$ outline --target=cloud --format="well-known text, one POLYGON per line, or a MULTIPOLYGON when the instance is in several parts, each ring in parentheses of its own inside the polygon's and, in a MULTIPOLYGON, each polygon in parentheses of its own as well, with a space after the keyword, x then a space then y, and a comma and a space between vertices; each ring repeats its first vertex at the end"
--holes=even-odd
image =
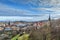
POLYGON ((28 16, 23 17, 25 16, 0 16, 0 21, 36 21, 47 20, 49 16, 49 14, 42 14, 38 17, 39 16, 36 17, 35 15, 34 17, 32 16, 28 17, 28 16))
POLYGON ((32 14, 34 12, 27 10, 23 9, 19 9, 11 7, 10 7, 7 5, 0 3, 0 14, 4 14, 2 15, 7 14, 5 15, 9 14, 7 15, 14 15, 12 16, 17 15, 21 15, 32 14))
POLYGON ((25 17, 13 16, 0 16, 0 20, 1 19, 0 21, 15 21, 27 20, 32 19, 32 17, 25 17))
POLYGON ((29 10, 23 9, 19 9, 11 7, 10 7, 7 5, 0 3, 0 16, 29 16, 36 17, 34 16, 40 17, 44 15, 45 14, 41 14, 38 12, 34 12, 29 10))
POLYGON ((7 6, 9 5, 1 4, 0 2, 0 21, 21 21, 19 20, 28 21, 37 21, 46 19, 46 14, 35 14, 31 11, 22 9, 18 9, 7 6), (22 14, 23 16, 21 16, 22 14), (18 16, 17 17, 17 15, 18 15, 18 16), (19 15, 20 15, 20 16, 19 17, 19 15), (26 16, 24 16, 24 15, 25 15, 26 16))
MULTIPOLYGON (((45 14, 44 16, 38 17, 28 17, 16 16, 0 16, 0 21, 37 21, 44 20, 48 20, 49 16, 49 14, 45 14)), ((58 19, 60 16, 60 14, 51 14, 51 18, 58 19)))
POLYGON ((29 10, 23 9, 19 9, 10 7, 7 5, 0 3, 0 16, 23 16, 21 15, 25 16, 29 16, 36 17, 34 16, 40 17, 44 15, 46 14, 41 14, 37 12, 34 12, 29 10))
POLYGON ((43 13, 44 15, 42 18, 45 18, 43 17, 47 18, 48 18, 49 14, 51 15, 51 19, 56 19, 60 18, 60 8, 58 6, 57 8, 53 7, 51 8, 32 8, 32 10, 35 10, 41 13, 40 11, 42 11, 42 15, 43 13), (46 13, 48 15, 45 15, 46 13), (46 16, 47 16, 48 17, 46 17, 46 16))
POLYGON ((29 10, 26 10, 26 9, 17 9, 17 8, 14 8, 4 4, 6 4, 0 3, 0 15, 2 15, 3 17, 0 17, 1 20, 12 20, 13 19, 13 20, 27 20, 28 21, 29 20, 29 21, 39 21, 39 20, 45 20, 45 19, 48 19, 49 16, 49 13, 51 14, 51 18, 54 18, 55 19, 55 18, 59 18, 60 17, 60 0, 7 0, 9 1, 17 4, 23 4, 23 5, 29 4, 29 5, 31 4, 39 7, 34 7, 32 6, 33 8, 30 8, 28 6, 29 10), (22 17, 21 15, 23 15, 22 17), (12 16, 14 16, 13 18, 12 16), (4 15, 6 15, 4 16, 4 15), (15 17, 15 16, 17 16, 15 17), (51 7, 50 6, 51 6, 51 7), (49 7, 50 7, 50 8, 49 7), (5 17, 6 16, 6 17, 5 17), (18 16, 18 17, 17 17, 18 16))
POLYGON ((43 10, 44 12, 44 10, 48 12, 48 11, 55 12, 60 12, 60 8, 34 8, 31 10, 39 10, 37 11, 43 10))
POLYGON ((50 7, 48 6, 57 7, 59 6, 60 8, 60 0, 9 0, 12 2, 20 4, 27 4, 31 3, 31 4, 39 7, 42 6, 47 6, 50 7))

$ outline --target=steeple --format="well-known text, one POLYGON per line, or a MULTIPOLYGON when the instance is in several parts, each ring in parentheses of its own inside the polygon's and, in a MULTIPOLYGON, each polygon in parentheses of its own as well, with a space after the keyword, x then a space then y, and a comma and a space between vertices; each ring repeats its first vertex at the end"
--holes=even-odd
POLYGON ((49 13, 49 19, 48 17, 49 25, 51 28, 51 18, 49 13))
POLYGON ((10 21, 9 20, 8 25, 10 25, 10 21))
POLYGON ((51 40, 51 18, 49 13, 48 24, 47 28, 48 30, 47 29, 48 34, 47 32, 48 36, 47 34, 46 37, 47 35, 46 40, 51 40))
POLYGON ((51 21, 50 14, 49 15, 49 19, 47 20, 51 21))

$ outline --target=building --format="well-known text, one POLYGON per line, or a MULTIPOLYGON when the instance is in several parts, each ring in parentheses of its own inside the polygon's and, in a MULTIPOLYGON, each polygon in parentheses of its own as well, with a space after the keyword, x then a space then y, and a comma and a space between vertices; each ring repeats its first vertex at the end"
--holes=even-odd
POLYGON ((0 31, 3 31, 5 29, 2 27, 0 27, 0 31))

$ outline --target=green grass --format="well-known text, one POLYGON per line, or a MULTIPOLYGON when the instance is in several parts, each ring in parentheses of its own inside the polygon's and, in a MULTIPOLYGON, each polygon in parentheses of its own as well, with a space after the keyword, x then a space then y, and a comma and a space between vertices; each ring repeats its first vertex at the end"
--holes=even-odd
POLYGON ((19 39, 17 38, 21 35, 19 34, 17 35, 10 40, 14 40, 19 39))
POLYGON ((25 34, 21 36, 17 39, 20 40, 29 40, 29 34, 25 34))
POLYGON ((29 40, 29 34, 23 34, 21 37, 20 34, 17 35, 10 40, 17 40, 15 39, 22 40, 29 40))

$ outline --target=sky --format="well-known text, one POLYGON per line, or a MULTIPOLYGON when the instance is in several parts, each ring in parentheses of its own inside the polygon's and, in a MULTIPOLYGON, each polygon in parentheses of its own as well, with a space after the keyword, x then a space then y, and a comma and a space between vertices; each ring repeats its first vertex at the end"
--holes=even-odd
POLYGON ((0 0, 0 21, 34 21, 47 20, 49 16, 49 13, 52 19, 56 19, 60 18, 60 0, 0 0))

